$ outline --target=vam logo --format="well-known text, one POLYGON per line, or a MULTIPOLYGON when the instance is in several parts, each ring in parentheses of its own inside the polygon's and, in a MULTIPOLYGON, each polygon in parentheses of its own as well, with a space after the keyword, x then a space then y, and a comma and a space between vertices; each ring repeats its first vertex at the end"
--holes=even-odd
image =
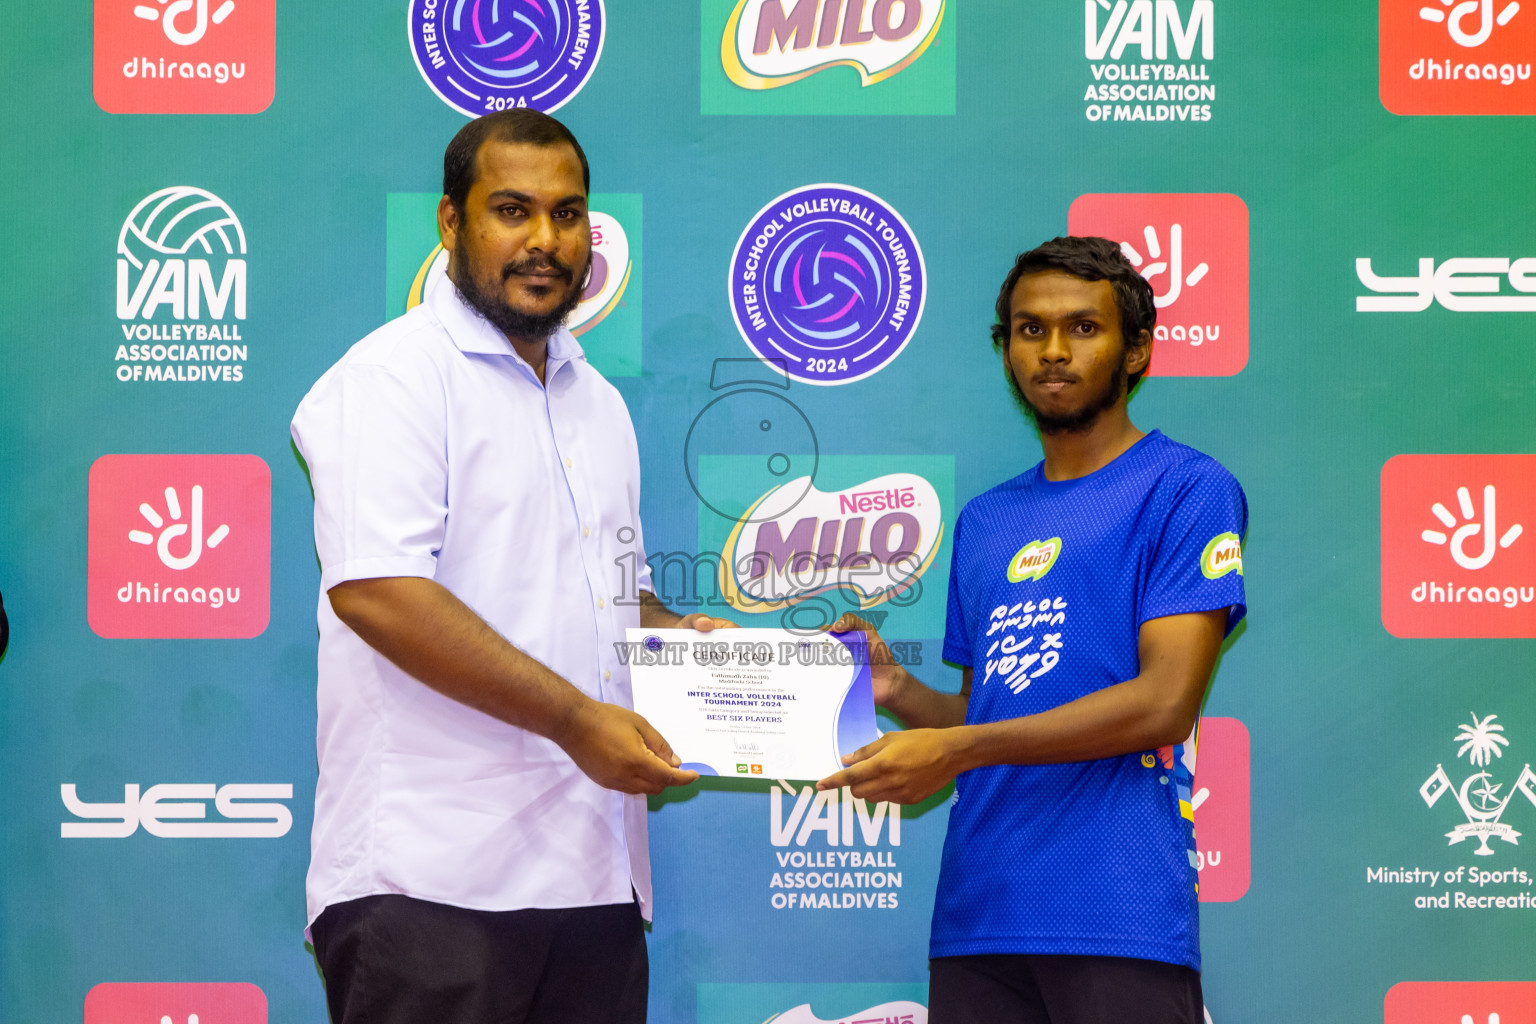
POLYGON ((194 186, 175 186, 152 193, 134 207, 119 230, 116 266, 116 313, 123 336, 114 356, 118 381, 241 382, 247 350, 240 323, 247 318, 247 242, 242 225, 228 205, 215 194, 194 186))
POLYGON ((1536 87, 1531 84, 1531 53, 1536 44, 1536 18, 1523 13, 1519 0, 1380 0, 1379 14, 1380 50, 1380 98, 1387 110, 1402 115, 1536 114, 1536 87))
MULTIPOLYGON (((1479 856, 1492 856, 1495 852, 1488 839, 1497 838, 1512 845, 1518 845, 1519 832, 1501 820, 1512 799, 1519 793, 1536 807, 1536 775, 1528 762, 1519 774, 1513 786, 1501 796, 1502 784, 1495 783, 1491 774, 1485 770, 1468 775, 1459 787, 1454 786, 1442 763, 1420 787, 1420 795, 1431 809, 1446 793, 1450 792, 1467 820, 1445 834, 1452 846, 1469 839, 1477 839, 1479 846, 1472 852, 1479 856)), ((1474 712, 1469 724, 1461 724, 1453 742, 1460 743, 1456 756, 1468 756, 1471 767, 1486 769, 1496 757, 1501 759, 1509 742, 1502 734, 1505 727, 1495 722, 1496 714, 1480 720, 1474 712)))
POLYGON ((290 808, 280 803, 253 801, 292 800, 291 784, 158 784, 142 792, 137 784, 125 784, 122 803, 87 803, 79 798, 75 784, 61 784, 61 798, 66 808, 77 820, 60 823, 61 838, 126 838, 142 827, 151 835, 163 838, 277 838, 287 834, 293 824, 290 808), (207 803, 212 801, 222 821, 207 821, 207 803))
POLYGON ((270 472, 265 462, 253 455, 106 455, 92 465, 89 486, 87 612, 92 631, 106 638, 250 638, 264 631, 268 622, 270 575, 270 472))
POLYGON ((259 113, 271 105, 275 80, 275 0, 95 0, 93 91, 97 104, 108 113, 259 113))
POLYGON ((901 845, 901 805, 880 801, 871 808, 865 800, 853 797, 848 788, 818 792, 810 784, 799 788, 781 779, 770 786, 770 844, 774 849, 774 869, 769 880, 769 904, 775 909, 896 909, 903 879, 894 851, 901 845), (793 797, 793 803, 786 808, 785 796, 793 797), (810 843, 819 833, 820 843, 810 843))
POLYGON ((504 109, 530 107, 552 113, 581 91, 595 69, 602 52, 606 22, 603 0, 410 0, 408 26, 413 57, 424 80, 445 103, 471 118, 504 109))
POLYGON ((1382 469, 1382 616, 1389 633, 1402 637, 1536 637, 1536 545, 1522 540, 1525 522, 1536 513, 1536 455, 1398 455, 1382 469))
POLYGON ((259 986, 247 983, 103 983, 94 986, 86 996, 84 1008, 84 1024, 124 1024, 131 1021, 146 1024, 268 1024, 268 1001, 259 986))
POLYGON ((1021 547, 1010 562, 1007 571, 1007 577, 1010 582, 1019 583, 1028 580, 1040 580, 1051 568, 1061 553, 1062 543, 1058 536, 1045 541, 1033 540, 1021 547))
POLYGON ((729 284, 733 315, 740 333, 753 352, 769 366, 795 380, 818 385, 842 385, 869 377, 894 360, 911 340, 921 319, 926 291, 926 272, 915 234, 895 209, 870 193, 847 185, 817 184, 786 192, 762 208, 742 232, 732 257, 729 284))
POLYGON ((1126 257, 1152 286, 1158 314, 1150 376, 1222 376, 1238 374, 1248 361, 1249 229, 1247 205, 1232 194, 1085 194, 1075 199, 1069 210, 1069 232, 1074 235, 1096 235, 1119 241, 1126 257))
POLYGON ((862 0, 835 0, 739 0, 727 21, 721 41, 720 61, 731 81, 744 89, 763 90, 785 86, 835 66, 855 68, 864 87, 879 83, 904 70, 924 53, 937 36, 945 8, 945 0, 876 0, 868 5, 862 0))
POLYGON ((1210 540, 1203 551, 1200 560, 1201 573, 1208 579, 1217 579, 1233 571, 1243 576, 1241 540, 1235 533, 1228 532, 1217 535, 1210 540))
POLYGON ((843 591, 850 603, 863 610, 891 600, 898 605, 911 604, 921 593, 920 579, 933 563, 944 535, 943 511, 937 491, 927 479, 907 472, 880 476, 853 487, 829 493, 818 490, 809 477, 788 481, 765 493, 734 526, 720 556, 720 589, 728 604, 741 611, 764 612, 778 610, 832 591, 843 591))
POLYGON ((1373 294, 1356 296, 1356 311, 1361 312, 1421 312, 1437 301, 1442 308, 1457 312, 1536 312, 1536 257, 1509 259, 1501 257, 1466 257, 1445 259, 1437 268, 1433 258, 1419 258, 1417 275, 1410 277, 1381 276, 1374 272, 1371 257, 1356 258, 1357 278, 1373 294), (1504 283, 1504 277, 1515 294, 1501 293, 1504 283))
POLYGON ((1089 121, 1210 121, 1215 94, 1208 63, 1214 59, 1214 5, 1212 0, 1192 0, 1186 16, 1172 0, 1089 0, 1084 0, 1085 28, 1084 53, 1093 76, 1085 95, 1085 114, 1089 121))

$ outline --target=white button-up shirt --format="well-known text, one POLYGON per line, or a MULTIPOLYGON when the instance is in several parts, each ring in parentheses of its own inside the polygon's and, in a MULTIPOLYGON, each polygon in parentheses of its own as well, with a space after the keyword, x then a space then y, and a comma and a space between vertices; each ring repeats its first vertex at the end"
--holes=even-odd
POLYGON ((632 886, 650 918, 650 886, 644 800, 595 785, 555 743, 449 699, 396 668, 335 617, 325 591, 346 580, 406 576, 431 578, 447 588, 508 640, 594 698, 631 707, 629 673, 614 647, 638 621, 637 591, 651 589, 639 522, 638 455, 633 427, 622 398, 587 362, 575 338, 562 328, 549 341, 545 387, 499 331, 469 308, 445 277, 422 304, 361 340, 313 386, 295 414, 291 433, 308 466, 315 498, 315 537, 322 573, 319 606, 319 773, 307 890, 310 924, 328 904, 390 892, 473 909, 557 908, 630 902, 632 886))

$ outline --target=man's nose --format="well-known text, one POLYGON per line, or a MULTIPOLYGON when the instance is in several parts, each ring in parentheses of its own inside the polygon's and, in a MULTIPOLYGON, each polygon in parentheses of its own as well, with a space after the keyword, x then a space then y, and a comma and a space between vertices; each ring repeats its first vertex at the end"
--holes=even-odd
POLYGON ((1051 362, 1068 362, 1071 358, 1071 349, 1065 332, 1057 329, 1048 331, 1046 339, 1040 350, 1040 357, 1042 361, 1051 362))
POLYGON ((525 247, 531 251, 547 252, 553 249, 557 240, 557 233, 553 220, 546 214, 538 214, 531 217, 528 222, 525 247))

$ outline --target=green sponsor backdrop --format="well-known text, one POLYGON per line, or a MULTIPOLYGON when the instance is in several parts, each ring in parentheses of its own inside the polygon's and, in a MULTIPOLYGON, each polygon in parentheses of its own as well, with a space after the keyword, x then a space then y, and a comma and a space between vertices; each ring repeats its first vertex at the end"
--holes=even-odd
MULTIPOLYGON (((858 384, 790 391, 826 453, 952 459, 957 504, 1034 463, 1040 447, 1010 399, 986 333, 997 285, 1015 252, 1065 230, 1068 205, 1081 193, 1236 193, 1251 212, 1251 356, 1238 376, 1148 379, 1132 403, 1133 418, 1218 457, 1244 484, 1253 512, 1245 555, 1250 621, 1223 657, 1206 712, 1242 720, 1252 739, 1252 885, 1242 900, 1203 907, 1206 998, 1214 1022, 1381 1021, 1386 990, 1403 980, 1532 978, 1532 910, 1416 908, 1420 894, 1519 895, 1530 882, 1445 883, 1444 871, 1536 871, 1531 842, 1451 845, 1445 834, 1466 819, 1448 796, 1429 809, 1419 790, 1440 763, 1457 786, 1474 770, 1453 739, 1469 715, 1498 715, 1510 745, 1486 769, 1506 796, 1536 749, 1532 640, 1396 639, 1380 625, 1379 471, 1395 453, 1531 452, 1536 314, 1462 312, 1357 314, 1356 258, 1371 257, 1378 274, 1410 274, 1420 258, 1536 256, 1530 124, 1515 117, 1394 117, 1377 99, 1378 6, 1214 4, 1210 121, 1088 121, 1083 3, 951 0, 937 43, 906 72, 865 90, 842 67, 766 94, 730 93, 717 60, 726 2, 610 2, 602 59, 587 87, 559 113, 583 139, 599 192, 645 195, 643 373, 617 380, 640 433, 647 546, 687 552, 704 534, 684 452, 690 426, 710 401, 713 361, 748 354, 731 321, 726 270, 740 231, 768 199, 810 182, 845 182, 881 196, 913 226, 931 278, 921 328, 897 361, 858 384), (1436 885, 1367 881, 1378 868, 1438 871, 1436 885)), ((92 9, 62 4, 0 39, 4 250, 0 286, 0 588, 14 631, 0 670, 0 775, 6 787, 0 846, 0 1021, 76 1021, 91 986, 104 981, 252 981, 267 994, 273 1022, 324 1021, 323 991, 301 933, 313 783, 316 571, 308 487, 287 438, 287 420, 307 388, 346 348, 380 323, 387 292, 388 195, 437 191, 443 145, 463 121, 424 85, 408 53, 404 5, 278 2, 276 99, 257 116, 106 115, 91 99, 92 9), (86 480, 97 456, 132 453, 255 453, 272 468, 272 602, 269 628, 254 640, 103 640, 86 625, 86 480), (114 249, 125 216, 149 193, 176 184, 209 189, 239 217, 248 240, 247 354, 240 383, 119 382, 114 249), (293 828, 279 839, 62 839, 62 783, 89 801, 121 801, 124 784, 292 783, 293 828)), ((904 817, 899 848, 885 832, 868 851, 891 858, 903 875, 897 909, 774 911, 768 881, 782 851, 827 851, 824 835, 779 848, 767 789, 719 781, 652 804, 658 914, 652 933, 652 1020, 703 1021, 711 985, 788 985, 782 1003, 753 1003, 745 1024, 817 999, 817 984, 922 985, 943 798, 904 817)), ((923 670, 939 686, 958 685, 926 631, 923 670)), ((1502 821, 1532 836, 1536 807, 1514 793, 1502 821)), ((1536 510, 1500 507, 1502 522, 1523 522, 1532 544, 1536 510)))

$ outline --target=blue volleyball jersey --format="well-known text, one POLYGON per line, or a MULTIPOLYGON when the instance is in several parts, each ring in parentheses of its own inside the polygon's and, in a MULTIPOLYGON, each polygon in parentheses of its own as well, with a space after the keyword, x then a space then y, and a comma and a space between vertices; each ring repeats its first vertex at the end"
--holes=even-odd
MULTIPOLYGON (((955 525, 944 660, 973 668, 967 725, 1034 715, 1139 674, 1138 627, 1152 618, 1230 607, 1228 632, 1246 613, 1240 547, 1247 523, 1246 499, 1236 480, 1215 460, 1153 431, 1108 465, 1085 477, 1055 483, 1044 478, 1043 463, 968 502, 955 525)), ((1046 953, 1127 956, 1200 967, 1191 796, 1195 743, 1099 760, 1051 765, 982 767, 958 777, 938 885, 930 950, 933 957, 1002 953, 1046 953)))

